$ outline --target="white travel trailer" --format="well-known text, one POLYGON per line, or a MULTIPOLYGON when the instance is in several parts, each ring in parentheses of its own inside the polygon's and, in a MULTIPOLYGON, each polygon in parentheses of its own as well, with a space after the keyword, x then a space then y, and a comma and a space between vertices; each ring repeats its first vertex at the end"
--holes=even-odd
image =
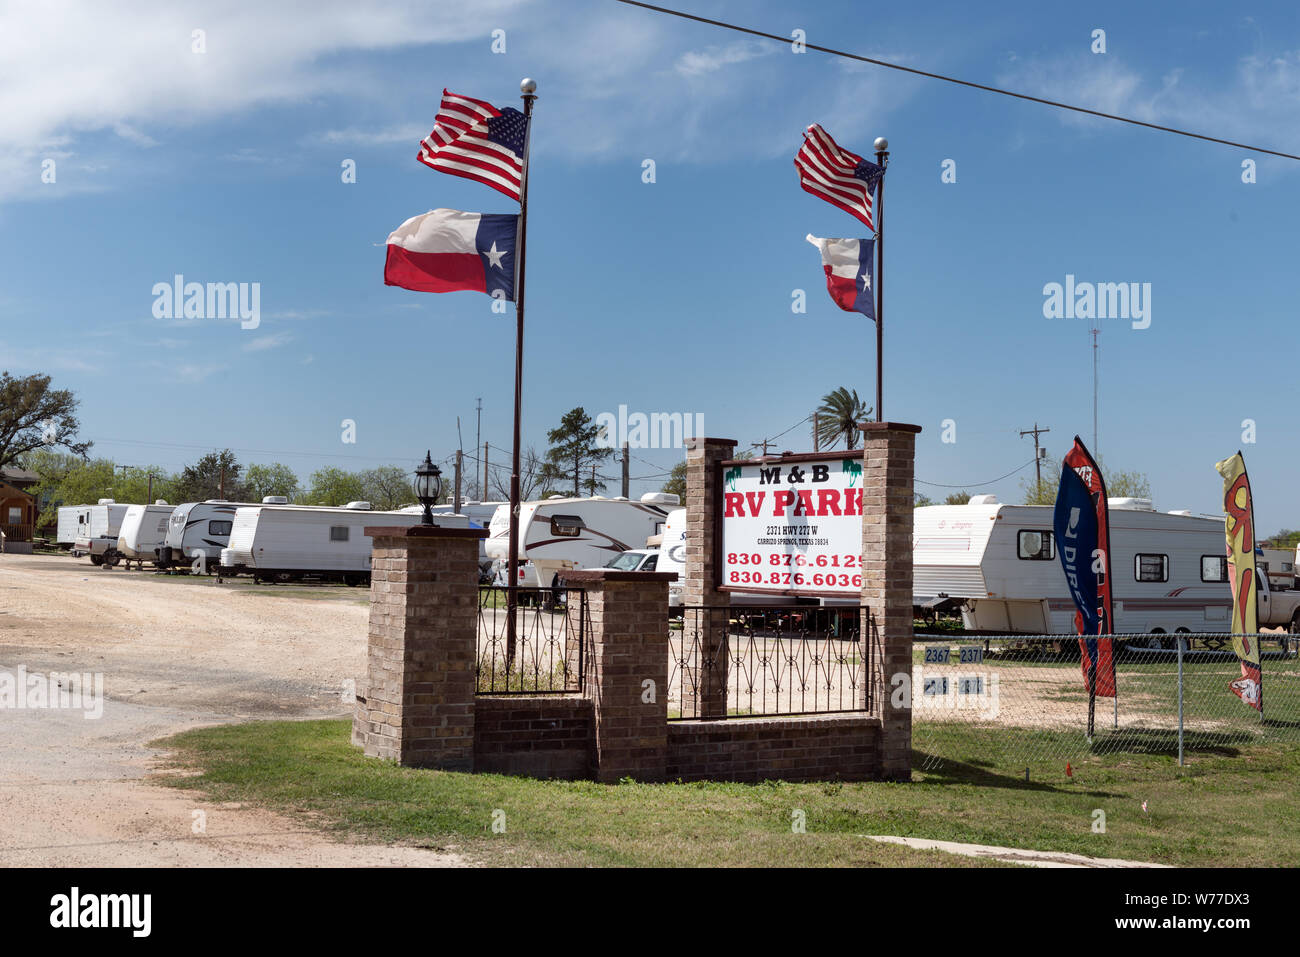
POLYGON ((57 515, 56 543, 70 545, 81 539, 88 539, 106 536, 116 537, 120 531, 121 522, 128 506, 116 504, 113 499, 103 498, 95 505, 60 506, 57 515))
POLYGON ((128 506, 118 504, 112 499, 100 499, 95 506, 82 506, 85 510, 81 516, 80 529, 72 543, 71 552, 74 556, 89 555, 94 565, 102 564, 105 558, 115 551, 122 523, 128 506))
MULTIPOLYGON (((555 498, 522 503, 519 521, 519 551, 514 559, 531 562, 536 573, 535 583, 543 587, 552 587, 559 572, 568 569, 603 567, 613 556, 630 549, 643 547, 649 537, 662 532, 670 510, 679 506, 678 496, 667 493, 648 493, 638 502, 622 498, 555 498)), ((503 563, 509 559, 509 506, 497 508, 492 520, 485 550, 488 556, 503 563)))
POLYGON ((120 527, 116 551, 129 562, 158 561, 158 551, 166 537, 168 522, 175 508, 160 499, 152 505, 128 505, 120 527))
POLYGON ((1271 587, 1275 590, 1288 590, 1294 588, 1296 583, 1295 556, 1290 550, 1260 546, 1257 550, 1257 561, 1260 571, 1268 576, 1271 587))
MULTIPOLYGON (((969 504, 920 507, 914 511, 914 590, 917 602, 942 596, 960 600, 965 629, 991 634, 1074 634, 1074 608, 1053 539, 1053 507, 998 504, 994 495, 973 496, 969 504)), ((1223 520, 1193 516, 1187 512, 1156 512, 1146 499, 1114 498, 1109 499, 1115 633, 1162 634, 1229 631, 1231 599, 1227 578, 1223 520)), ((1154 637, 1147 642, 1153 647, 1172 647, 1175 639, 1154 637)))
MULTIPOLYGON (((253 503, 232 502, 218 499, 180 504, 174 509, 168 521, 166 536, 159 553, 159 566, 165 568, 191 565, 202 556, 202 568, 216 567, 219 562, 221 550, 228 546, 236 510, 241 507, 254 507, 253 503)), ((288 505, 287 498, 280 496, 268 496, 261 501, 263 505, 288 505)))
MULTIPOLYGON (((228 547, 221 549, 219 575, 251 574, 255 581, 332 580, 354 586, 369 583, 372 541, 363 531, 366 526, 414 526, 422 522, 422 510, 417 507, 399 511, 372 511, 368 502, 353 502, 340 508, 282 505, 239 506, 235 511, 228 547)), ((433 517, 436 525, 455 528, 469 528, 469 519, 463 515, 444 514, 433 517)))

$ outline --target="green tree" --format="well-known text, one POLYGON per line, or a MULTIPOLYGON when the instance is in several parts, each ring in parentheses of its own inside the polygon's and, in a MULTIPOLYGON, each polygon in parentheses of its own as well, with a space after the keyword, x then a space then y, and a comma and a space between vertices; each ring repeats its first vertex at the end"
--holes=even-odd
POLYGON ((40 374, 16 378, 5 371, 0 374, 0 467, 12 464, 27 453, 40 449, 66 448, 73 454, 84 458, 93 443, 74 440, 80 425, 75 413, 80 404, 71 391, 50 389, 51 377, 40 374))
POLYGON ((326 467, 314 471, 310 477, 310 490, 307 495, 306 504, 328 506, 342 506, 352 501, 364 500, 366 490, 361 475, 335 467, 326 467))
POLYGON ((179 502, 192 502, 213 499, 225 499, 237 502, 246 498, 240 479, 241 467, 230 448, 205 454, 193 465, 185 466, 175 482, 174 493, 179 502))
POLYGON ((872 411, 858 396, 855 390, 840 387, 823 397, 822 403, 818 408, 818 443, 821 449, 832 449, 843 439, 847 450, 855 449, 861 434, 860 425, 872 411))
POLYGON ((686 481, 687 463, 684 461, 674 465, 669 478, 662 487, 661 492, 679 495, 679 502, 686 503, 686 481))
MULTIPOLYGON (((359 473, 364 492, 362 499, 372 502, 372 507, 381 510, 393 510, 416 502, 412 472, 399 466, 383 466, 359 473)), ((443 475, 444 490, 454 485, 454 476, 443 475)), ((450 493, 454 498, 454 487, 450 493)))
POLYGON ((971 497, 970 492, 962 491, 950 494, 945 499, 943 504, 950 505, 961 505, 968 504, 971 497))
POLYGON ((249 502, 257 503, 267 496, 285 496, 292 504, 297 502, 303 497, 298 478, 293 469, 281 463, 274 463, 269 465, 253 464, 247 467, 243 480, 244 494, 249 502))
POLYGON ((1300 530, 1292 530, 1284 528, 1266 539, 1270 547, 1284 549, 1293 548, 1300 544, 1300 530))
POLYGON ((110 496, 120 503, 143 504, 151 504, 159 498, 171 504, 179 504, 180 500, 174 498, 176 487, 176 477, 161 467, 152 465, 143 467, 133 467, 117 471, 110 496))
POLYGON ((551 446, 546 454, 546 461, 539 476, 547 486, 572 483, 574 497, 578 497, 584 487, 590 496, 604 489, 610 477, 599 474, 596 469, 612 455, 613 449, 600 447, 596 443, 603 433, 581 406, 564 413, 559 427, 548 431, 547 436, 551 446))
MULTIPOLYGON (((1032 476, 1022 479, 1020 483, 1024 498, 1023 505, 1054 505, 1059 488, 1061 469, 1061 461, 1050 456, 1043 460, 1041 481, 1032 476)), ((1098 455, 1097 463, 1105 482, 1108 497, 1125 497, 1152 498, 1151 485, 1147 475, 1136 471, 1108 471, 1102 458, 1098 455)))
POLYGON ((77 456, 49 451, 40 451, 25 457, 26 466, 40 475, 40 481, 32 490, 38 501, 46 503, 37 519, 37 527, 43 529, 57 526, 57 508, 66 505, 94 504, 101 498, 114 497, 113 484, 115 475, 112 461, 105 459, 83 460, 77 456))
POLYGON ((933 500, 923 493, 918 492, 914 492, 914 508, 926 507, 934 504, 933 500))

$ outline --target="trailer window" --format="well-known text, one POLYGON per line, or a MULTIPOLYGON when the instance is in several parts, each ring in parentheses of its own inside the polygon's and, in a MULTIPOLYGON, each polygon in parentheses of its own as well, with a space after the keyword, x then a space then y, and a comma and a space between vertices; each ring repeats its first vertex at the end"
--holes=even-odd
POLYGON ((1201 560, 1201 581, 1212 583, 1224 583, 1228 582, 1227 571, 1227 560, 1224 556, 1202 555, 1201 560))
POLYGON ((350 530, 348 526, 330 526, 330 541, 339 542, 345 542, 349 540, 349 532, 350 530))
POLYGON ((208 530, 209 534, 215 536, 229 536, 232 531, 233 523, 229 520, 210 520, 208 530))
POLYGON ((1055 558, 1053 538, 1052 532, 1037 530, 1019 530, 1018 535, 1018 544, 1017 548, 1018 558, 1025 560, 1051 560, 1055 558))
POLYGON ((569 515, 557 515, 551 517, 550 528, 551 534, 558 537, 578 537, 585 525, 581 516, 569 515))
POLYGON ((1146 554, 1140 553, 1135 556, 1135 580, 1141 582, 1167 582, 1169 560, 1167 555, 1161 554, 1146 554))

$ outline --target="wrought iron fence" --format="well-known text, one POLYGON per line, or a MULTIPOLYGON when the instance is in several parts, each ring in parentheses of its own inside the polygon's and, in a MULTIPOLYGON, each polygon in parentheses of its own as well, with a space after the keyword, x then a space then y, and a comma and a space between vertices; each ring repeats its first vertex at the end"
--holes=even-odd
POLYGON ((1077 635, 971 636, 917 635, 914 645, 912 686, 913 750, 921 769, 935 769, 950 761, 1017 768, 1048 761, 1062 763, 1089 755, 1124 751, 1175 754, 1181 764, 1187 753, 1266 742, 1300 742, 1300 638, 1280 633, 1247 636, 1261 647, 1263 711, 1257 711, 1235 694, 1229 685, 1241 677, 1230 635, 1185 633, 1170 635, 1113 635, 1116 695, 1093 698, 1093 734, 1088 734, 1089 700, 1077 635))
POLYGON ((476 695, 561 694, 580 692, 583 686, 584 648, 590 628, 586 591, 575 588, 519 588, 514 641, 512 647, 508 630, 507 587, 484 586, 479 588, 476 695))
POLYGON ((670 622, 669 720, 800 715, 871 710, 870 661, 876 633, 868 608, 857 606, 685 606, 680 621, 670 622))

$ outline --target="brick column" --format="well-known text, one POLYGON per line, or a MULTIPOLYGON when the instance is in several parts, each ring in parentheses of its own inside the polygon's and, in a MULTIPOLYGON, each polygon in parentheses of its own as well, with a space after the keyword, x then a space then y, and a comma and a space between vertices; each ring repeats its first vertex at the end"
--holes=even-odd
POLYGON ((668 634, 668 583, 676 578, 674 573, 619 572, 600 570, 577 570, 560 573, 564 584, 585 590, 591 628, 586 633, 584 694, 593 700, 595 719, 596 780, 612 784, 626 776, 641 781, 663 781, 667 766, 668 634), (653 701, 644 700, 649 693, 645 681, 653 681, 653 701))
POLYGON ((478 542, 488 534, 486 530, 417 525, 409 527, 366 527, 363 532, 373 540, 367 686, 358 697, 354 718, 353 742, 363 747, 367 756, 396 760, 400 765, 473 771, 474 707, 478 603, 478 542))
MULTIPOLYGON (((733 458, 736 440, 698 437, 687 440, 686 506, 687 510, 686 554, 683 602, 685 606, 730 606, 730 593, 718 591, 715 586, 718 564, 716 550, 719 525, 717 490, 722 480, 722 461, 733 458)), ((728 633, 730 611, 720 609, 715 611, 685 612, 681 634, 682 648, 682 704, 684 716, 704 718, 726 717, 729 662, 728 633)))
POLYGON ((915 437, 921 430, 920 426, 886 422, 862 423, 864 445, 862 541, 863 588, 861 600, 874 617, 875 634, 864 633, 864 638, 872 642, 872 673, 866 677, 874 694, 873 711, 882 721, 880 776, 894 780, 911 780, 911 710, 913 567, 912 549, 915 437), (905 674, 908 692, 901 708, 892 707, 895 676, 905 674))

